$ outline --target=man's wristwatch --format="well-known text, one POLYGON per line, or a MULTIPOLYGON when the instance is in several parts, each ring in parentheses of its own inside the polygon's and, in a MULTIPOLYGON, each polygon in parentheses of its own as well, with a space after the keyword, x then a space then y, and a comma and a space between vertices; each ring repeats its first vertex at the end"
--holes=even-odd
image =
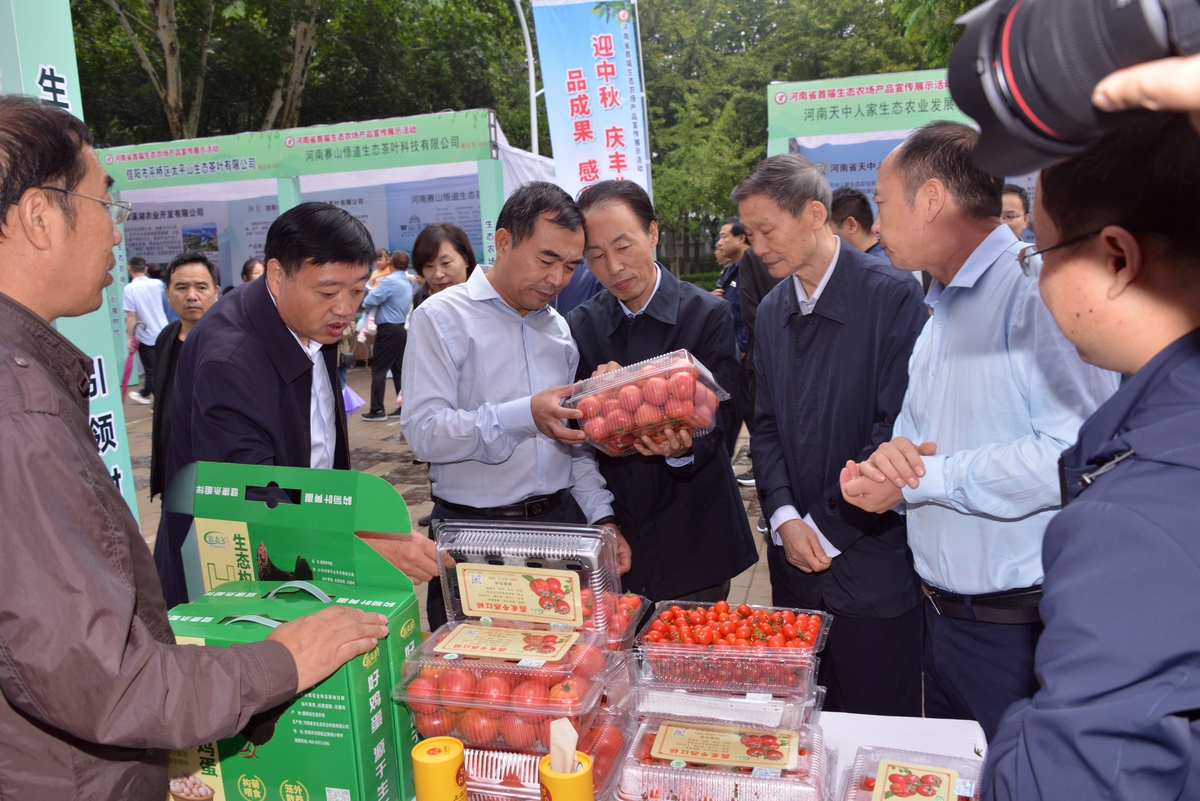
POLYGON ((592 525, 596 526, 613 525, 615 526, 619 524, 615 515, 608 515, 597 520, 592 525))

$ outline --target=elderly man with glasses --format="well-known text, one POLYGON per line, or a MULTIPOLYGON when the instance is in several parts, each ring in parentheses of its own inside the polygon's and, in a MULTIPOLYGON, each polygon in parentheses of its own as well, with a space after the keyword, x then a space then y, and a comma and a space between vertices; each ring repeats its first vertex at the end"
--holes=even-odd
POLYGON ((1019 240, 1001 220, 1003 182, 978 170, 970 159, 980 134, 960 123, 936 122, 917 130, 881 165, 876 190, 883 246, 895 268, 927 271, 935 280, 925 299, 932 312, 912 352, 907 392, 892 435, 866 462, 848 464, 842 475, 844 500, 879 514, 900 507, 906 512, 908 541, 926 596, 924 655, 925 714, 929 717, 976 719, 990 739, 1008 705, 1037 691, 1032 658, 1041 627, 1038 611, 1043 576, 1041 547, 1044 530, 1061 505, 1057 463, 1061 452, 1075 440, 1082 422, 1117 390, 1118 375, 1085 364, 1057 326, 1043 302, 1019 240))

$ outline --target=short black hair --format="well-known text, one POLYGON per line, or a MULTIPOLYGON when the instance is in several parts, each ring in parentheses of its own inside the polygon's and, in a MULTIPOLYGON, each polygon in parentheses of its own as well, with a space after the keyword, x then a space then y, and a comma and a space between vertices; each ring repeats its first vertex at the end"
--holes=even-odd
POLYGON ((241 277, 243 282, 249 281, 252 270, 256 264, 263 264, 265 269, 265 265, 261 259, 253 257, 244 262, 241 272, 241 277))
MULTIPOLYGON (((0 226, 4 221, 10 207, 17 204, 27 190, 41 186, 56 186, 72 192, 81 182, 87 171, 87 163, 82 156, 83 147, 95 144, 90 130, 81 120, 60 108, 29 97, 17 95, 0 95, 0 226)), ((74 224, 73 200, 69 194, 51 191, 54 201, 62 210, 69 224, 74 224)))
POLYGON ((214 286, 220 286, 220 276, 219 269, 207 256, 199 252, 189 251, 178 254, 167 266, 163 271, 162 279, 165 286, 169 288, 171 279, 176 269, 187 264, 199 263, 207 267, 213 280, 214 286))
POLYGON ((1135 112, 1117 126, 1109 129, 1082 155, 1044 169, 1040 175, 1042 207, 1059 232, 1060 242, 1079 237, 1108 225, 1118 225, 1133 232, 1152 233, 1168 237, 1167 255, 1200 263, 1200 227, 1195 219, 1200 203, 1200 140, 1186 115, 1157 112, 1135 112))
POLYGON ((135 256, 127 259, 127 268, 130 273, 137 272, 139 273, 144 272, 148 269, 148 265, 145 259, 141 257, 135 256))
POLYGON ((584 188, 580 193, 578 200, 579 210, 585 215, 590 209, 613 203, 622 203, 631 210, 645 231, 649 231, 651 223, 658 223, 653 204, 647 192, 639 185, 631 181, 606 180, 584 188))
POLYGON ((747 236, 743 225, 738 217, 730 217, 723 220, 719 226, 718 231, 726 225, 730 225, 731 229, 730 233, 734 236, 740 236, 744 238, 747 236))
POLYGON ((1024 214, 1030 214, 1031 208, 1029 194, 1024 188, 1019 185, 1011 183, 1006 183, 1003 187, 1002 195, 1011 194, 1017 195, 1021 201, 1024 214))
POLYGON ((990 175, 975 165, 972 157, 980 138, 979 132, 963 123, 942 120, 929 123, 916 130, 894 151, 895 165, 901 176, 909 206, 913 205, 918 189, 930 180, 936 178, 944 184, 952 197, 965 214, 976 219, 984 219, 1001 216, 1003 179, 990 175))
POLYGON ((402 272, 407 271, 410 264, 410 258, 408 253, 402 250, 397 249, 390 254, 390 260, 393 270, 402 272))
POLYGON ((372 264, 375 258, 375 247, 369 232, 363 223, 346 210, 328 203, 305 202, 283 213, 273 222, 268 231, 264 250, 265 260, 277 259, 286 275, 293 276, 307 263, 316 266, 335 263, 372 264))
POLYGON ((417 272, 423 275, 425 269, 435 263, 443 242, 449 242, 467 264, 467 278, 473 273, 477 263, 473 248, 465 231, 453 223, 433 223, 422 229, 414 242, 412 260, 417 272))
POLYGON ((874 214, 869 201, 864 193, 851 187, 842 186, 832 192, 831 219, 834 224, 841 225, 846 219, 853 217, 862 229, 869 231, 874 224, 874 214))
POLYGON ((514 247, 532 234, 540 217, 548 213, 552 215, 549 221, 555 225, 574 232, 584 229, 584 219, 579 207, 562 188, 547 182, 530 182, 517 189, 505 202, 497 219, 496 229, 505 229, 510 233, 514 247))

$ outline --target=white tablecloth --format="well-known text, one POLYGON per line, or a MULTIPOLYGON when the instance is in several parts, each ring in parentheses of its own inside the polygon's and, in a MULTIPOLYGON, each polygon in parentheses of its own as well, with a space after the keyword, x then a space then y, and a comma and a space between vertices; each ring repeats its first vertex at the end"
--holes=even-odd
POLYGON ((968 758, 981 759, 986 752, 986 741, 981 728, 975 721, 873 716, 831 712, 822 712, 819 720, 826 748, 836 748, 838 752, 836 775, 832 777, 836 784, 837 794, 833 797, 840 800, 844 791, 843 782, 860 746, 881 746, 968 758))

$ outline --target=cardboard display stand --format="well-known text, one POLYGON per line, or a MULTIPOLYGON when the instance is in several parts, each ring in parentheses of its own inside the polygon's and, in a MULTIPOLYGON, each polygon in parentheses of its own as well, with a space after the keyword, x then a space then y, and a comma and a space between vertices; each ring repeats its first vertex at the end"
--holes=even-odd
POLYGON ((407 708, 390 699, 405 657, 420 647, 419 610, 411 581, 356 534, 362 532, 405 535, 412 530, 407 507, 395 488, 379 477, 359 472, 200 462, 182 469, 167 493, 168 510, 193 515, 193 525, 183 547, 191 603, 172 609, 170 619, 179 641, 220 646, 265 639, 271 631, 269 621, 288 621, 335 603, 386 614, 390 632, 371 661, 361 657, 287 706, 275 725, 276 735, 249 751, 244 736, 173 753, 171 776, 187 771, 214 787, 209 778, 224 784, 227 799, 256 798, 240 792, 247 753, 256 758, 254 775, 270 792, 262 797, 289 799, 281 782, 305 786, 295 798, 412 798, 411 749, 416 740, 407 708), (309 763, 336 762, 350 773, 305 772, 309 763), (384 768, 374 758, 377 753, 392 754, 384 768), (366 704, 368 726, 363 727, 359 701, 366 704), (331 731, 342 736, 317 737, 318 731, 331 731), (351 780, 361 783, 347 796, 351 780), (382 720, 387 737, 380 735, 382 720))

